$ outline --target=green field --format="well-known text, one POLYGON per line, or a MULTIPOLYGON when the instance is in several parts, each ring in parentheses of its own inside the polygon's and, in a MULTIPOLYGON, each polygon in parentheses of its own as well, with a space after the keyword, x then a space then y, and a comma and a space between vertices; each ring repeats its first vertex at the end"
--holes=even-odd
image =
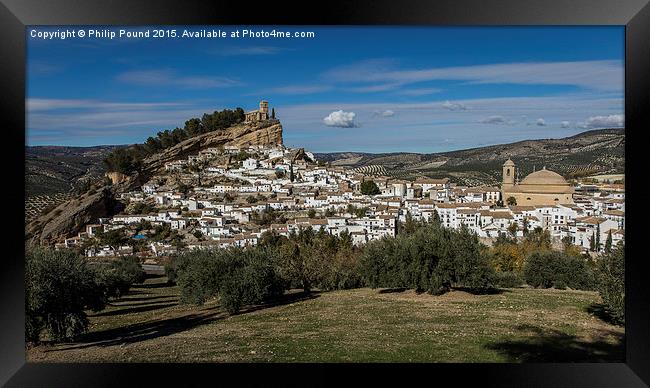
POLYGON ((295 290, 273 304, 252 307, 232 316, 228 315, 215 300, 199 307, 178 304, 178 288, 166 285, 166 277, 149 278, 144 284, 134 287, 129 294, 99 313, 90 313, 90 331, 75 342, 54 345, 44 344, 27 350, 27 360, 31 362, 548 362, 623 362, 623 327, 610 325, 600 318, 598 293, 570 290, 506 289, 480 296, 457 290, 441 296, 417 294, 411 290, 382 290, 362 289, 306 294, 295 290))

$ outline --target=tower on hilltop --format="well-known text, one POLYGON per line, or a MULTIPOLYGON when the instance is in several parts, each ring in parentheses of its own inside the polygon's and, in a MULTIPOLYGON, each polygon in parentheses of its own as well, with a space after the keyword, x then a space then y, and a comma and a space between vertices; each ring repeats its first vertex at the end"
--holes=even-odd
POLYGON ((245 122, 250 123, 255 122, 264 121, 269 119, 268 105, 268 101, 262 99, 259 104, 259 110, 256 110, 245 113, 245 122))

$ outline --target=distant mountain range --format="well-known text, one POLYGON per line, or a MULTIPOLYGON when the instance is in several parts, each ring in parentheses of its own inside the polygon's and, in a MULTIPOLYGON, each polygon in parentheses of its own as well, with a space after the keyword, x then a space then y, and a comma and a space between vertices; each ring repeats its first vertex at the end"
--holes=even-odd
POLYGON ((522 177, 537 169, 546 168, 557 172, 568 178, 598 174, 617 174, 624 173, 625 130, 621 128, 592 130, 561 139, 528 140, 512 143, 439 153, 426 154, 410 153, 384 153, 378 154, 351 152, 325 153, 316 153, 315 157, 319 160, 329 162, 333 165, 343 166, 367 174, 385 175, 398 178, 411 179, 421 176, 437 178, 447 177, 456 183, 470 186, 479 185, 497 185, 501 180, 501 168, 506 159, 511 158, 518 166, 522 177))
MULTIPOLYGON (((343 166, 367 174, 385 175, 398 178, 413 179, 420 176, 437 177, 448 177, 454 182, 465 185, 497 185, 501 179, 501 166, 506 159, 511 158, 520 168, 522 176, 544 166, 563 175, 568 178, 593 174, 603 174, 624 173, 624 148, 625 142, 624 129, 599 129, 560 139, 527 140, 513 143, 431 154, 405 153, 361 153, 357 152, 315 153, 316 158, 336 166, 343 166)), ((104 157, 118 146, 69 147, 65 146, 26 146, 26 188, 27 196, 62 193, 68 192, 85 179, 100 177, 105 173, 104 157)))

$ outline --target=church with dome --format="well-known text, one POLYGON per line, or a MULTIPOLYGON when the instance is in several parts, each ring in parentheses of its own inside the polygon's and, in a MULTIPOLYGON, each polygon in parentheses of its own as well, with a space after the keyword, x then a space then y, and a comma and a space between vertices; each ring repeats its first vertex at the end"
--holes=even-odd
POLYGON ((563 204, 573 204, 573 197, 574 189, 560 174, 546 169, 545 167, 541 170, 531 173, 518 183, 517 178, 517 168, 513 161, 509 159, 503 164, 502 197, 505 201, 510 197, 514 197, 517 205, 530 205, 537 206, 563 204))

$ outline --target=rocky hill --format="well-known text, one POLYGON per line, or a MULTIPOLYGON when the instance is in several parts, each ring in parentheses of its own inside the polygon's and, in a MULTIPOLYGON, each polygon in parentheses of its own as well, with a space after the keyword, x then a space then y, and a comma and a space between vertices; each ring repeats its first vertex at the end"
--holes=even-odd
POLYGON ((163 170, 165 163, 172 161, 186 158, 189 155, 196 154, 203 149, 228 145, 242 146, 249 145, 271 145, 282 144, 282 127, 279 120, 269 120, 261 122, 246 124, 240 124, 232 126, 224 130, 215 131, 184 140, 178 144, 159 153, 152 155, 144 160, 144 166, 143 173, 152 175, 163 170))
MULTIPOLYGON (((114 184, 103 187, 102 180, 96 180, 93 186, 84 194, 65 201, 25 225, 25 239, 28 246, 39 244, 44 245, 51 245, 79 232, 84 225, 91 222, 96 222, 97 218, 110 216, 121 210, 123 206, 117 199, 121 193, 136 189, 157 173, 163 170, 166 162, 185 158, 189 155, 198 153, 202 149, 227 145, 261 145, 282 144, 282 127, 279 120, 268 120, 263 122, 238 124, 225 129, 207 133, 185 140, 178 144, 146 158, 143 162, 143 167, 140 172, 130 175, 126 175, 114 172, 107 172, 114 184)), ((101 164, 99 160, 95 163, 101 164)))
POLYGON ((50 211, 34 219, 25 226, 25 238, 26 246, 41 245, 52 245, 79 232, 88 223, 97 222, 98 217, 105 217, 118 212, 124 207, 116 199, 116 191, 107 186, 98 189, 94 188, 88 192, 63 202, 50 211))
POLYGON ((594 174, 603 174, 624 173, 624 156, 625 140, 624 129, 601 129, 581 133, 577 135, 560 139, 525 140, 520 142, 433 154, 398 153, 375 154, 350 152, 323 154, 315 154, 317 159, 329 162, 333 165, 345 166, 366 173, 412 179, 419 176, 440 177, 448 177, 456 183, 469 185, 496 184, 501 180, 501 166, 506 159, 510 158, 519 166, 522 176, 544 166, 569 178, 594 174))

